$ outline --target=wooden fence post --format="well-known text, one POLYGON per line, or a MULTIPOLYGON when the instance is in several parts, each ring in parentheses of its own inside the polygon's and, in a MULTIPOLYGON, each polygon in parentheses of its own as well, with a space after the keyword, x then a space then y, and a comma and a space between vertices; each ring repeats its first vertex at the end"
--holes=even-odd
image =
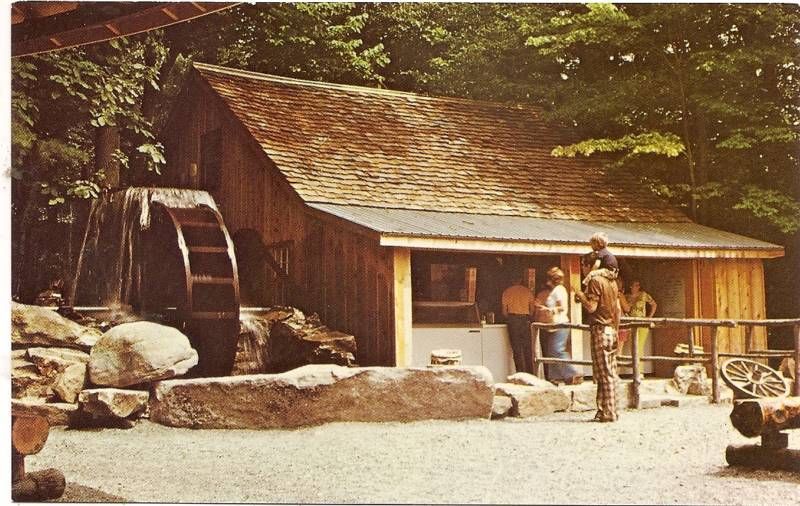
POLYGON ((719 404, 720 400, 720 392, 719 377, 720 375, 718 341, 718 328, 715 324, 711 330, 711 355, 712 377, 712 402, 715 404, 719 404))
POLYGON ((695 352, 694 345, 694 328, 695 327, 692 326, 688 327, 689 331, 688 338, 688 345, 689 357, 693 357, 695 352))
POLYGON ((638 333, 639 327, 632 327, 632 335, 630 339, 631 343, 632 361, 632 371, 633 379, 632 383, 633 387, 632 399, 635 409, 640 409, 641 406, 640 401, 640 386, 641 382, 639 376, 639 357, 640 351, 638 348, 638 333))

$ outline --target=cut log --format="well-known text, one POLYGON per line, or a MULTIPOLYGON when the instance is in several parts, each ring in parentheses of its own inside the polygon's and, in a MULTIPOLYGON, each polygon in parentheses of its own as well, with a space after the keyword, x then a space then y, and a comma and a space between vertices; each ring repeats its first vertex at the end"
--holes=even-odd
POLYGON ((47 440, 49 432, 49 424, 46 418, 41 416, 14 416, 12 422, 12 444, 15 451, 22 455, 30 455, 38 453, 43 447, 47 440))
POLYGON ((28 473, 18 481, 12 483, 12 500, 24 502, 38 502, 48 500, 57 499, 63 495, 65 488, 65 476, 58 470, 50 468, 45 470, 28 473))
POLYGON ((800 450, 783 448, 784 449, 775 449, 765 448, 760 445, 729 445, 726 450, 726 459, 729 465, 734 466, 741 466, 760 469, 781 470, 800 472, 800 450))
POLYGON ((733 426, 743 435, 747 437, 755 437, 767 432, 774 432, 784 429, 800 428, 800 397, 788 397, 786 398, 773 398, 751 399, 740 401, 735 404, 730 416, 733 426))

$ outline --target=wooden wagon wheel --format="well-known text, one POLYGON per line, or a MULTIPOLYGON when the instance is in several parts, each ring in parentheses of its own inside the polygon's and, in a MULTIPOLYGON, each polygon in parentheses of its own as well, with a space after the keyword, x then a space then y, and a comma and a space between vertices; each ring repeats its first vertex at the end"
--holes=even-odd
POLYGON ((734 358, 726 361, 721 368, 721 374, 724 381, 734 391, 734 397, 738 399, 747 398, 758 398, 783 397, 788 395, 789 390, 782 376, 776 371, 767 366, 755 361, 741 358, 734 358))
POLYGON ((150 255, 160 257, 151 259, 157 263, 169 263, 168 256, 177 257, 170 270, 180 270, 175 286, 174 303, 177 307, 176 322, 189 338, 199 357, 198 365, 190 371, 190 375, 207 377, 229 375, 233 367, 237 346, 239 330, 240 291, 237 266, 232 241, 219 212, 207 206, 188 208, 173 208, 158 204, 163 213, 161 236, 155 235, 150 255), (165 232, 171 237, 165 241, 165 232))

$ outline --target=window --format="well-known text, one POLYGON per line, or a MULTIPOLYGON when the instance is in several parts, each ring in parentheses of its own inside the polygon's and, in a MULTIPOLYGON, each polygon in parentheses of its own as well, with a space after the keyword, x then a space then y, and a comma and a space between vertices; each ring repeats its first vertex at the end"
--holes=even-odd
POLYGON ((201 178, 201 188, 208 191, 213 191, 219 188, 221 178, 222 158, 222 134, 221 129, 217 128, 206 133, 201 136, 200 156, 201 178))

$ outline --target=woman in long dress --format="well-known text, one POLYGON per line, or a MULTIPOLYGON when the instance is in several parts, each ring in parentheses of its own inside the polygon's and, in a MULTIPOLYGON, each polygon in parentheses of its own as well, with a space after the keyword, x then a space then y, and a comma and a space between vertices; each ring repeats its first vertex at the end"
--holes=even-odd
MULTIPOLYGON (((547 285, 550 291, 545 301, 545 306, 552 314, 552 323, 569 323, 569 301, 567 291, 563 284, 564 273, 559 267, 552 267, 547 272, 547 285)), ((543 356, 555 358, 568 359, 572 356, 567 350, 567 344, 570 334, 570 329, 565 328, 542 332, 543 356)), ((583 378, 573 364, 560 363, 547 365, 547 379, 554 383, 577 384, 582 382, 583 378)))

